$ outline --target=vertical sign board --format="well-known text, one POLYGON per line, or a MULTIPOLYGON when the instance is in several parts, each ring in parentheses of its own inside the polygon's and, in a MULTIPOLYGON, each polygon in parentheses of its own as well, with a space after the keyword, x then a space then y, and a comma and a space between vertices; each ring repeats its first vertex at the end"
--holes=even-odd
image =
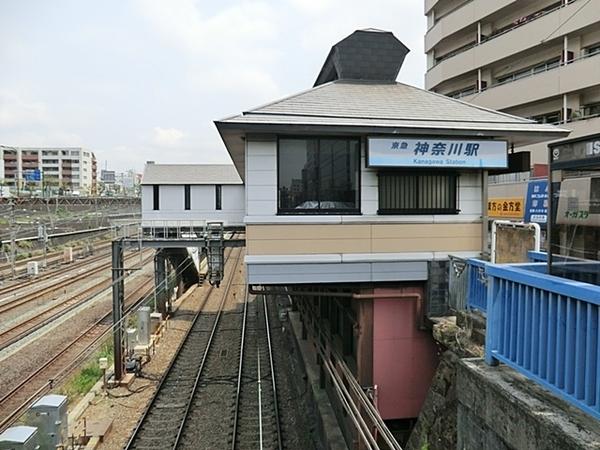
POLYGON ((507 168, 507 147, 507 141, 454 139, 427 137, 368 137, 368 158, 367 163, 369 167, 422 167, 445 168, 507 168))
POLYGON ((526 197, 525 216, 524 218, 525 222, 539 223, 544 228, 547 222, 548 208, 548 181, 546 180, 529 181, 526 197))

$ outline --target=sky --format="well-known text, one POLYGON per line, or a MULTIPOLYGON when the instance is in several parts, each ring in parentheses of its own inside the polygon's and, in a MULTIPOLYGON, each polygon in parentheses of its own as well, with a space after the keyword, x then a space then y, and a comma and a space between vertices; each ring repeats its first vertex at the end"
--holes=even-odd
POLYGON ((11 146, 82 146, 95 152, 100 168, 123 171, 131 168, 141 172, 145 161, 152 160, 159 163, 226 163, 230 160, 213 122, 311 87, 332 45, 358 29, 375 28, 391 31, 411 50, 398 77, 399 81, 422 87, 425 68, 423 41, 426 25, 422 0, 68 0, 0 0, 0 144, 11 146))

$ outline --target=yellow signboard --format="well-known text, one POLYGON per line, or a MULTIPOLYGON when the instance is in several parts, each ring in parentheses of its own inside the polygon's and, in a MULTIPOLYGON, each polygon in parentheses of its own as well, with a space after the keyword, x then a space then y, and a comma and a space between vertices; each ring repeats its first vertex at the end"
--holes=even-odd
POLYGON ((524 198, 493 198, 488 200, 488 216, 494 218, 517 218, 519 219, 524 217, 524 198))

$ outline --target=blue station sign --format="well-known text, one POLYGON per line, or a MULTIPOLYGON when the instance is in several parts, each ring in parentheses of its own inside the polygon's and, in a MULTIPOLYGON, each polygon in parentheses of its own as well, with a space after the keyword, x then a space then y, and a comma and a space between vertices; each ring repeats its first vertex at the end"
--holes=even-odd
POLYGON ((524 218, 525 222, 532 222, 542 224, 547 224, 548 208, 548 180, 537 180, 535 181, 529 181, 526 198, 525 210, 525 214, 524 218))
POLYGON ((507 168, 507 152, 508 146, 507 141, 450 139, 403 137, 369 137, 368 142, 368 157, 367 164, 371 167, 425 167, 448 168, 507 168))

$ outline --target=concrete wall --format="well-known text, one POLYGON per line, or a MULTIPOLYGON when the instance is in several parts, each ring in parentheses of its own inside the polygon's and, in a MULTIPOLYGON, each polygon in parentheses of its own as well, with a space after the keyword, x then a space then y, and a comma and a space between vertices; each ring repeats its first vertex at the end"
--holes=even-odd
POLYGON ((600 428, 596 420, 564 402, 508 367, 488 367, 481 359, 461 360, 457 366, 457 382, 456 391, 458 402, 457 431, 457 448, 467 450, 508 450, 543 449, 587 450, 600 448, 600 428))
POLYGON ((184 210, 184 185, 160 185, 159 190, 159 210, 153 210, 153 186, 145 184, 142 188, 142 220, 144 224, 149 224, 153 221, 178 221, 201 224, 206 221, 222 221, 227 225, 243 224, 244 208, 244 185, 222 185, 222 210, 215 210, 215 185, 192 185, 190 198, 191 204, 191 210, 184 210))

